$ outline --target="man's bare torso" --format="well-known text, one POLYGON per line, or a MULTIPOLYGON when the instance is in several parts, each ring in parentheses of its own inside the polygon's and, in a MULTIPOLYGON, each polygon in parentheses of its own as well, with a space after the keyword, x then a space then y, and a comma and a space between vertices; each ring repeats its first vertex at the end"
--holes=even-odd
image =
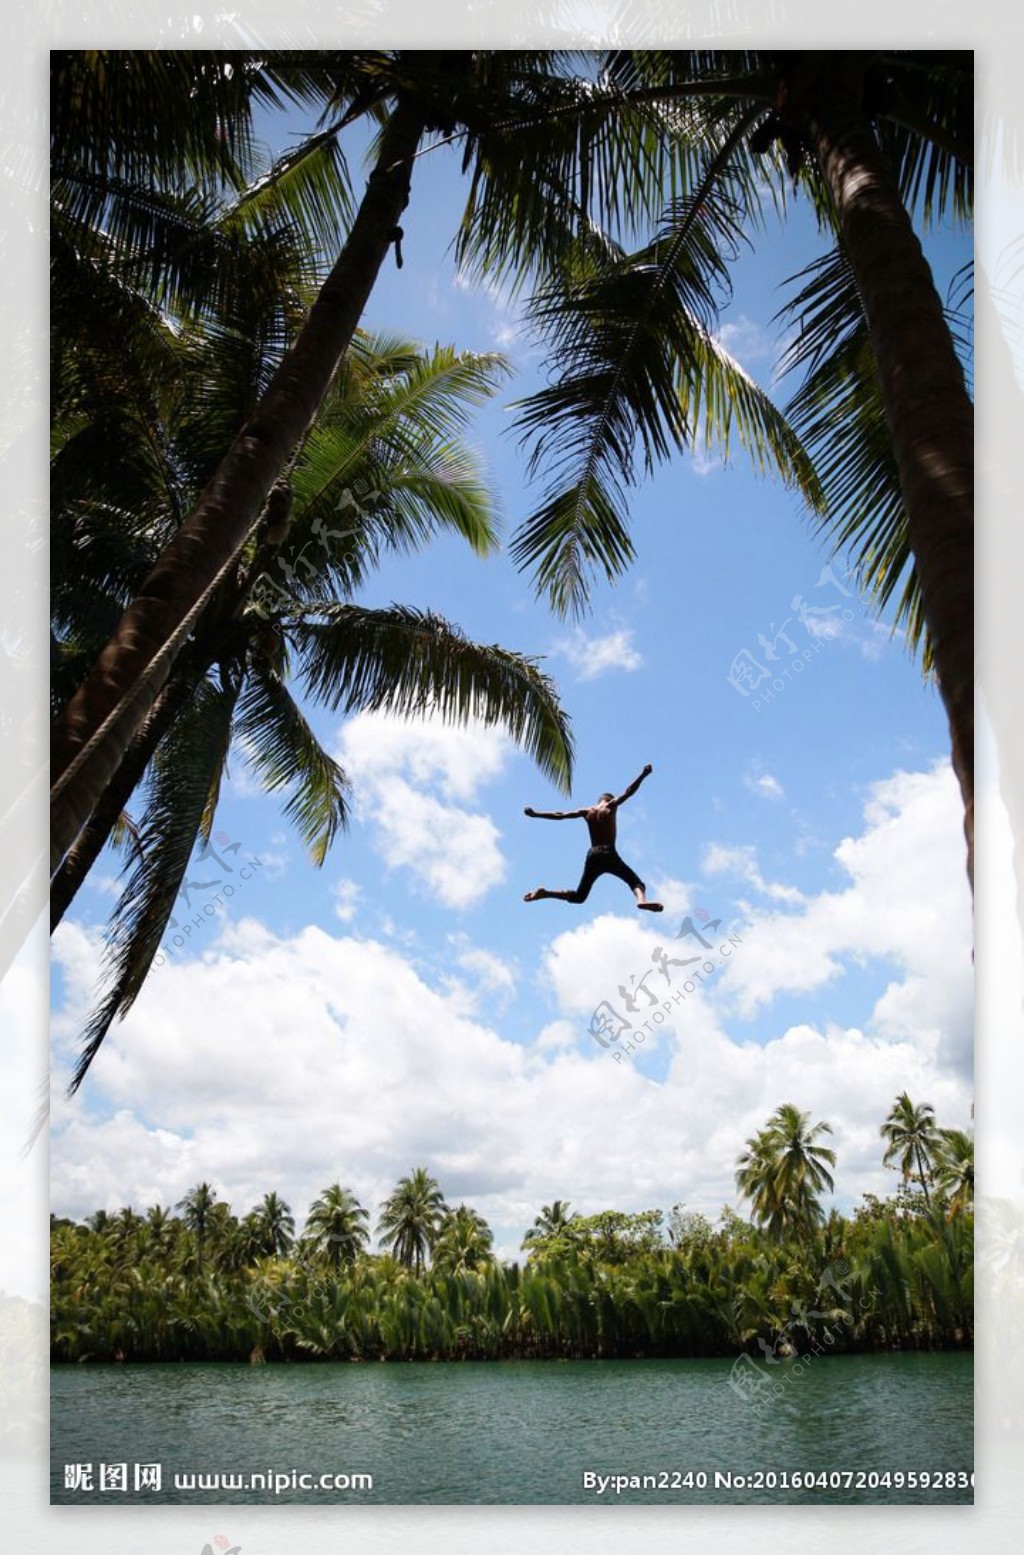
POLYGON ((614 804, 600 804, 587 810, 584 817, 588 827, 592 847, 614 846, 616 841, 616 808, 614 804))

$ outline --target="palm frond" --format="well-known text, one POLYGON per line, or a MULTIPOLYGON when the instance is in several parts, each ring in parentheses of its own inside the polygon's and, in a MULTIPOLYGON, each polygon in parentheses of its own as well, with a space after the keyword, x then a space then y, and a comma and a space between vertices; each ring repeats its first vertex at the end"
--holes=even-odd
POLYGON ((434 614, 396 605, 378 610, 340 604, 319 608, 316 619, 301 617, 284 623, 301 663, 301 674, 310 695, 335 711, 385 710, 401 716, 434 713, 449 722, 464 723, 474 718, 501 727, 565 793, 570 789, 573 753, 569 722, 558 701, 554 686, 535 660, 500 647, 470 642, 454 627, 434 614))
POLYGON ((281 679, 271 666, 260 662, 252 665, 239 701, 236 734, 242 744, 248 762, 266 790, 291 789, 283 811, 297 829, 314 863, 321 866, 337 832, 346 826, 348 781, 339 765, 326 753, 281 679))
POLYGON ((832 555, 849 554, 862 586, 880 612, 893 601, 893 629, 903 628, 910 651, 921 651, 924 672, 932 670, 932 653, 926 630, 896 462, 881 395, 874 352, 853 274, 840 246, 835 248, 792 277, 793 293, 777 317, 797 330, 780 366, 785 374, 804 368, 805 378, 786 406, 786 414, 812 456, 828 505, 820 527, 828 531, 832 555))
POLYGON ((537 586, 561 614, 583 609, 590 574, 600 569, 611 580, 631 556, 623 492, 637 481, 636 452, 647 471, 692 441, 700 428, 726 445, 732 427, 765 467, 769 461, 817 507, 821 501, 809 462, 769 400, 712 338, 720 302, 728 293, 728 264, 743 243, 742 210, 728 190, 728 161, 751 121, 742 117, 704 171, 704 179, 693 193, 672 203, 659 238, 638 254, 622 256, 609 247, 604 263, 582 256, 564 284, 554 284, 535 299, 532 313, 548 346, 555 381, 522 404, 518 426, 532 443, 530 470, 547 464, 553 473, 542 508, 514 536, 513 556, 521 568, 535 567, 537 586))
POLYGON ((248 233, 278 230, 283 226, 296 228, 305 246, 331 259, 340 249, 353 213, 352 189, 347 164, 338 141, 339 123, 308 137, 279 157, 270 169, 245 190, 223 217, 225 229, 239 225, 248 233))
POLYGON ((137 997, 169 923, 199 831, 213 777, 222 762, 230 740, 232 713, 237 693, 232 689, 217 689, 203 681, 190 705, 166 736, 150 768, 145 810, 139 824, 139 856, 111 918, 105 959, 109 988, 85 1027, 82 1049, 68 1090, 71 1095, 78 1089, 96 1056, 114 1019, 124 1017, 137 997))

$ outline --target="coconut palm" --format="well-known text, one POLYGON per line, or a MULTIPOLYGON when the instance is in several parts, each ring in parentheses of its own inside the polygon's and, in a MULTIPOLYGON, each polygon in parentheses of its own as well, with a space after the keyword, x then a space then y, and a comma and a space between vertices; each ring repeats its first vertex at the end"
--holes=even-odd
POLYGON ((275 1191, 266 1194, 253 1213, 254 1228, 261 1256, 285 1256, 294 1241, 295 1222, 289 1207, 275 1191))
POLYGON ((449 1211, 438 1183, 424 1168, 417 1168, 409 1175, 400 1179, 395 1189, 383 1206, 378 1225, 378 1232, 382 1246, 390 1251, 403 1264, 417 1274, 421 1272, 435 1243, 442 1223, 449 1211))
POLYGON ((466 1204, 459 1204, 454 1210, 450 1210, 440 1223, 432 1251, 432 1265, 435 1271, 457 1274, 482 1268, 492 1261, 493 1234, 482 1216, 466 1204))
POLYGON ((963 795, 970 875, 973 857, 973 413, 954 337, 910 219, 964 221, 971 207, 973 59, 964 53, 765 51, 619 53, 607 61, 608 90, 661 105, 666 129, 683 143, 679 181, 656 236, 634 252, 590 234, 534 302, 559 370, 556 381, 524 404, 521 420, 536 462, 552 472, 543 507, 519 530, 514 551, 559 608, 577 608, 586 597, 588 570, 618 574, 631 555, 625 487, 633 480, 635 447, 648 467, 699 431, 725 439, 731 429, 762 458, 770 454, 834 526, 836 544, 854 543, 861 572, 881 604, 906 580, 900 611, 923 641, 950 719, 953 764, 963 795), (813 369, 791 427, 761 400, 713 341, 716 304, 737 246, 761 218, 764 190, 776 206, 784 205, 786 175, 811 198, 836 247, 798 289, 787 323, 801 334, 788 360, 813 369), (802 426, 822 453, 822 467, 813 471, 796 434, 802 426))
POLYGON ((544 1205, 532 1225, 525 1234, 522 1245, 524 1250, 537 1244, 564 1238, 578 1217, 575 1212, 570 1213, 570 1203, 557 1198, 551 1205, 544 1205))
POLYGON ((737 1159, 736 1184, 743 1196, 751 1199, 756 1217, 778 1240, 797 1230, 808 1231, 825 1219, 818 1195, 823 1191, 833 1191, 834 1183, 828 1168, 835 1164, 835 1152, 817 1141, 832 1130, 828 1122, 811 1123, 809 1114, 788 1103, 781 1105, 755 1137, 747 1141, 747 1149, 737 1159))
POLYGON ((216 1192, 209 1183, 204 1181, 194 1187, 177 1203, 176 1208, 180 1211, 183 1222, 192 1233, 195 1240, 198 1263, 202 1267, 205 1245, 210 1233, 217 1196, 216 1192))
MULTIPOLYGON (((285 810, 319 865, 346 818, 347 779, 317 738, 287 684, 297 678, 310 698, 334 710, 434 711, 451 722, 474 716, 503 725, 559 784, 566 783, 572 754, 567 727, 549 680, 532 660, 494 646, 475 646, 438 616, 397 606, 373 611, 353 604, 350 596, 388 552, 419 546, 440 528, 454 529, 481 553, 496 546, 489 494, 458 438, 470 407, 490 394, 505 368, 500 359, 438 348, 424 354, 405 341, 359 338, 292 472, 290 512, 276 530, 264 525, 219 604, 195 635, 104 797, 53 879, 53 923, 58 922, 145 774, 145 809, 125 834, 129 878, 112 920, 109 991, 90 1022, 71 1089, 78 1087, 113 1021, 131 1006, 158 951, 196 844, 209 848, 221 779, 234 742, 264 788, 286 794, 285 810)), ((240 362, 202 334, 191 362, 177 364, 189 410, 175 412, 164 457, 154 459, 152 429, 136 427, 136 442, 145 440, 152 478, 116 540, 109 524, 93 531, 99 543, 83 546, 85 566, 76 570, 72 545, 56 604, 62 647, 71 665, 110 595, 130 588, 133 551, 173 521, 165 492, 189 470, 198 489, 218 448, 217 425, 243 397, 258 365, 247 351, 240 362)), ((70 469, 62 463, 57 531, 79 534, 96 491, 96 471, 86 458, 70 469)))
POLYGON ((970 1132, 954 1129, 940 1129, 933 1152, 935 1185, 948 1202, 948 1214, 952 1217, 974 1208, 974 1140, 970 1132))
MULTIPOLYGON (((286 353, 189 514, 166 545, 96 664, 69 702, 56 738, 52 844, 55 867, 89 818, 163 686, 190 630, 254 529, 273 487, 306 437, 351 340, 384 259, 402 235, 398 224, 409 196, 412 165, 423 140, 458 132, 465 139, 466 167, 476 165, 464 229, 491 203, 516 214, 514 241, 520 258, 541 255, 587 223, 589 199, 576 209, 570 190, 582 144, 603 204, 618 200, 627 173, 633 190, 650 182, 659 161, 646 132, 648 111, 637 111, 630 131, 610 147, 601 128, 626 119, 622 105, 592 94, 590 81, 565 75, 562 56, 523 52, 437 53, 393 52, 328 56, 311 65, 310 56, 236 56, 231 75, 250 88, 220 112, 226 140, 247 134, 254 96, 287 89, 309 100, 318 95, 330 121, 315 143, 321 153, 350 121, 372 115, 382 124, 371 175, 338 257, 286 353)), ((75 133, 81 70, 55 74, 55 91, 63 98, 55 122, 62 165, 84 183, 90 175, 102 185, 102 203, 110 201, 136 113, 154 113, 141 88, 150 56, 142 55, 125 71, 106 58, 83 65, 92 112, 75 133)), ((208 113, 204 91, 193 109, 179 73, 156 71, 162 113, 208 113)), ((137 222, 131 229, 131 256, 146 264, 150 258, 137 222)), ((277 182, 272 210, 290 210, 288 175, 277 182)), ((317 207, 318 185, 307 177, 301 187, 307 206, 317 207)), ((221 67, 199 65, 204 87, 221 67)))
POLYGON ((880 1127, 880 1135, 887 1142, 882 1164, 889 1165, 897 1162, 905 1183, 916 1173, 926 1204, 930 1203, 928 1185, 940 1139, 936 1125, 934 1109, 930 1104, 913 1105, 907 1092, 902 1092, 897 1098, 886 1120, 880 1127))
POLYGON ((351 1190, 335 1183, 318 1196, 311 1205, 303 1233, 303 1242, 309 1244, 317 1255, 323 1257, 336 1276, 342 1265, 352 1265, 369 1240, 368 1212, 357 1200, 351 1190))

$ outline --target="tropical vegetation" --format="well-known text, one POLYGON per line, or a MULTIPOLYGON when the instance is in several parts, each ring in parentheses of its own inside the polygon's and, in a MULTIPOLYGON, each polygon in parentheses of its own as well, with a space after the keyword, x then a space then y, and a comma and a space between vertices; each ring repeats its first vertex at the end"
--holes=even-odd
POLYGON ((725 1207, 716 1223, 681 1204, 670 1211, 575 1213, 563 1199, 543 1207, 523 1240, 524 1260, 498 1261, 487 1222, 467 1204, 449 1208, 437 1180, 422 1166, 401 1179, 379 1212, 380 1252, 367 1251, 369 1215, 350 1190, 336 1182, 315 1198, 298 1238, 289 1207, 273 1192, 239 1219, 206 1182, 189 1191, 173 1216, 166 1210, 99 1212, 83 1223, 52 1217, 52 1354, 55 1361, 206 1360, 428 1360, 732 1355, 819 1344, 823 1354, 870 1349, 971 1347, 973 1340, 973 1140, 962 1130, 940 1130, 923 1181, 902 1181, 891 1198, 865 1197, 849 1216, 823 1209, 819 1195, 831 1187, 823 1163, 833 1154, 818 1142, 828 1127, 787 1104, 780 1107, 736 1162, 753 1220, 725 1207))

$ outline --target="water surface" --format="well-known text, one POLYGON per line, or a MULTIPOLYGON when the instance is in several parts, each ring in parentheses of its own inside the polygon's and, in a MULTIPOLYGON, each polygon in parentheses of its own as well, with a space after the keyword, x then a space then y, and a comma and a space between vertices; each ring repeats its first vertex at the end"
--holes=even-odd
POLYGON ((425 1504, 971 1503, 973 1492, 973 1356, 954 1353, 822 1357, 798 1370, 789 1362, 770 1368, 774 1392, 754 1391, 761 1407, 729 1386, 743 1377, 728 1360, 242 1365, 198 1363, 58 1367, 51 1373, 53 1502, 243 1504, 263 1502, 425 1504), (852 1483, 794 1489, 792 1475, 849 1473, 852 1483), (608 1486, 599 1496, 595 1476, 654 1476, 654 1484, 608 1486), (159 1464, 161 1491, 135 1488, 137 1466, 159 1464), (301 1474, 343 1476, 326 1488, 292 1481, 301 1474), (74 1465, 90 1465, 92 1488, 65 1488, 66 1471, 88 1486, 90 1476, 74 1465), (928 1486, 895 1482, 910 1473, 931 1477, 928 1486), (935 1475, 958 1475, 969 1483, 935 1485, 935 1475), (372 1489, 352 1480, 359 1474, 372 1476, 372 1489), (207 1476, 206 1487, 187 1483, 193 1475, 207 1476), (116 1466, 122 1464, 128 1489, 122 1491, 116 1466), (250 1481, 253 1474, 270 1476, 265 1487, 250 1481), (211 1476, 236 1476, 233 1487, 211 1476), (109 1485, 100 1490, 101 1464, 109 1485))

